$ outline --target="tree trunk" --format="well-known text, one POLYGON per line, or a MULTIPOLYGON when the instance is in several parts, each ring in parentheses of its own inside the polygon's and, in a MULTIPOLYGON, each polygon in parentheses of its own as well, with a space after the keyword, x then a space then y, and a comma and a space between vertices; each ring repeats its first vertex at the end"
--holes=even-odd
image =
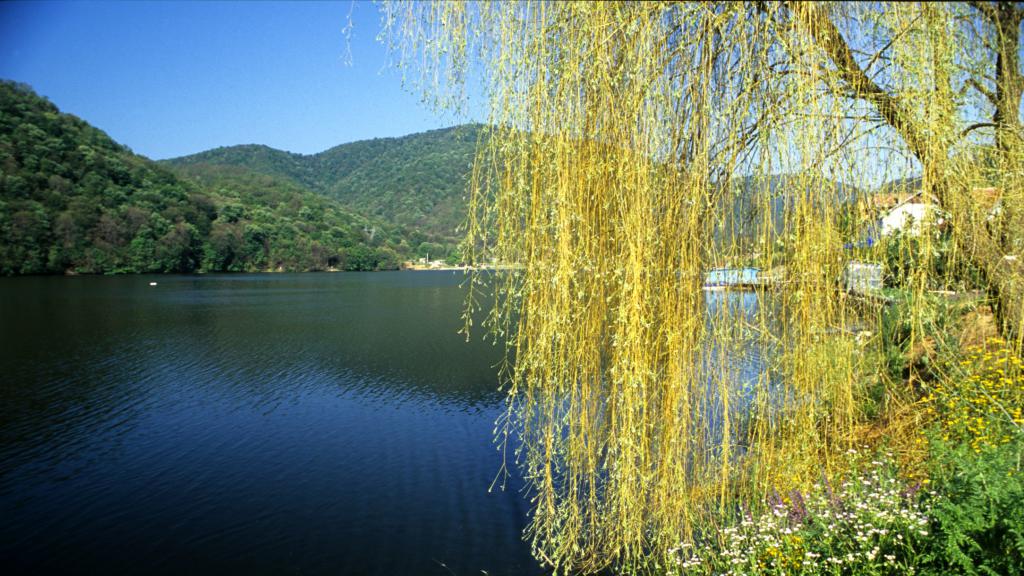
POLYGON ((996 108, 993 120, 996 125, 996 145, 1004 159, 1019 141, 1020 118, 1019 109, 1024 83, 1020 70, 1020 63, 1018 50, 1020 37, 1019 29, 1024 12, 1011 2, 1000 2, 982 13, 990 15, 990 23, 995 27, 997 37, 996 86, 996 108))
POLYGON ((894 128, 904 141, 909 149, 924 165, 928 165, 929 153, 926 140, 911 122, 909 116, 901 101, 878 86, 858 65, 848 44, 845 39, 826 13, 814 2, 794 2, 789 5, 795 24, 806 32, 814 42, 834 64, 839 75, 854 92, 856 96, 873 104, 888 124, 894 128))
MULTIPOLYGON (((923 165, 925 182, 943 205, 948 205, 950 189, 942 176, 942 163, 945 159, 952 140, 929 138, 910 122, 910 116, 897 96, 885 91, 869 78, 856 61, 848 43, 823 10, 814 2, 794 2, 789 5, 794 24, 808 34, 835 66, 839 75, 853 91, 855 96, 873 104, 885 120, 902 138, 910 151, 923 165)), ((996 89, 994 93, 981 87, 977 78, 972 82, 994 106, 993 122, 996 132, 995 144, 1003 161, 1003 170, 1013 165, 1011 155, 1017 153, 1021 144, 1021 125, 1019 108, 1024 86, 1019 57, 1020 25, 1024 17, 1024 10, 1012 2, 988 2, 972 1, 972 5, 992 28, 996 36, 996 89)), ((1019 331, 1024 323, 1024 290, 1021 286, 1019 268, 1004 259, 1000 244, 982 230, 977 237, 968 238, 958 235, 959 241, 966 242, 964 250, 988 277, 992 294, 998 303, 1004 334, 1019 331)), ((941 73, 935 80, 936 99, 942 101, 948 98, 949 76, 941 73)))

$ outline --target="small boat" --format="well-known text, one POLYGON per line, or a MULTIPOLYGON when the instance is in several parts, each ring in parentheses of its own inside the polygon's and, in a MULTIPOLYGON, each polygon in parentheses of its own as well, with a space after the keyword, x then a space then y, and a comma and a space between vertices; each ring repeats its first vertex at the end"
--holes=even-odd
POLYGON ((880 291, 883 287, 883 276, 884 270, 881 264, 865 262, 858 262, 852 261, 847 264, 845 272, 845 286, 847 291, 851 293, 875 293, 880 291))
POLYGON ((760 285, 758 276, 761 270, 757 268, 748 267, 746 268, 719 268, 710 270, 705 274, 704 288, 731 287, 738 288, 755 287, 760 285))
POLYGON ((154 281, 149 283, 149 286, 157 286, 158 283, 154 281))

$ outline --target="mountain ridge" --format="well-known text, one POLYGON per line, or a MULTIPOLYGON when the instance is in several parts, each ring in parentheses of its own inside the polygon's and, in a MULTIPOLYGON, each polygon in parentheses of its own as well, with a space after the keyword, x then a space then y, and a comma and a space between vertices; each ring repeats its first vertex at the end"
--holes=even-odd
POLYGON ((285 179, 316 193, 342 201, 348 207, 367 216, 379 218, 405 228, 424 241, 454 244, 461 240, 458 228, 464 218, 465 192, 478 140, 484 133, 481 124, 464 124, 398 137, 377 138, 341 144, 314 154, 297 154, 259 144, 224 146, 185 156, 159 161, 182 174, 194 174, 210 166, 239 166, 267 175, 285 179))
POLYGON ((348 209, 338 201, 277 178, 245 170, 209 169, 201 176, 183 177, 170 167, 136 154, 81 118, 65 113, 26 84, 0 80, 0 274, 193 272, 294 271, 331 269, 366 270, 397 268, 401 260, 414 253, 401 228, 348 209))

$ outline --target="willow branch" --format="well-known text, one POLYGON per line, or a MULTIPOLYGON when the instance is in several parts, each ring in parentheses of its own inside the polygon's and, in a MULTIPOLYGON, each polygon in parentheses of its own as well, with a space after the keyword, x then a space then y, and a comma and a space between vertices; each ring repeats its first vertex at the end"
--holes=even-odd
POLYGON ((891 38, 884 46, 874 53, 870 60, 864 68, 865 73, 870 70, 873 65, 882 57, 883 53, 894 45, 896 41, 906 34, 910 30, 920 17, 920 15, 918 15, 906 26, 891 38))
POLYGON ((995 23, 998 19, 997 9, 992 5, 988 3, 975 0, 971 0, 967 2, 969 5, 984 15, 991 23, 995 23))
POLYGON ((991 127, 993 128, 997 127, 997 124, 992 122, 979 122, 971 125, 966 128, 960 133, 960 137, 962 138, 968 135, 972 131, 978 129, 991 127))
POLYGON ((852 90, 856 96, 873 104, 882 116, 900 135, 912 153, 924 164, 928 154, 925 141, 912 124, 900 101, 878 86, 857 63, 849 46, 838 29, 816 4, 808 2, 797 2, 790 5, 797 25, 806 32, 833 63, 839 76, 852 90))
POLYGON ((984 96, 994 105, 997 105, 998 102, 996 98, 995 94, 988 90, 983 86, 974 78, 970 78, 967 82, 973 88, 984 96))

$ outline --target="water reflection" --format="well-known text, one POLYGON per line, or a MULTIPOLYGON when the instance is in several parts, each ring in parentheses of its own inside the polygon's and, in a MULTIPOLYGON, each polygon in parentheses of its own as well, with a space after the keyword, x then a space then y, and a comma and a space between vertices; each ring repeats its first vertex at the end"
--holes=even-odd
MULTIPOLYGON (((467 344, 458 332, 462 307, 461 274, 407 273, 160 277, 152 288, 147 277, 0 279, 0 515, 0 564, 17 572, 276 573, 419 574, 527 574, 540 572, 521 539, 528 506, 514 481, 507 492, 486 492, 502 462, 489 439, 502 403, 495 367, 502 351, 476 338, 467 344)), ((708 315, 728 314, 734 321, 714 325, 732 331, 706 350, 703 361, 711 391, 716 378, 728 378, 752 396, 764 374, 765 341, 757 332, 768 309, 754 292, 707 292, 708 315)), ((713 393, 703 409, 713 421, 723 408, 713 393)))
MULTIPOLYGON (((727 409, 732 425, 729 444, 742 451, 746 445, 747 425, 755 405, 759 402, 777 405, 780 399, 776 392, 782 377, 772 360, 776 357, 778 327, 770 293, 760 290, 705 290, 707 345, 702 352, 700 364, 707 392, 693 414, 694 419, 704 423, 706 445, 721 448, 724 417, 727 409), (723 387, 728 395, 728 404, 723 400, 723 387)), ((715 449, 707 455, 709 459, 717 458, 720 449, 715 449)))
POLYGON ((366 274, 191 277, 160 277, 158 287, 148 287, 149 278, 19 278, 0 281, 0 421, 0 564, 24 571, 182 572, 449 573, 521 574, 538 571, 520 538, 526 510, 518 492, 486 493, 501 462, 489 439, 501 401, 494 369, 501 351, 477 340, 468 344, 458 335, 462 277, 448 273, 366 274))

